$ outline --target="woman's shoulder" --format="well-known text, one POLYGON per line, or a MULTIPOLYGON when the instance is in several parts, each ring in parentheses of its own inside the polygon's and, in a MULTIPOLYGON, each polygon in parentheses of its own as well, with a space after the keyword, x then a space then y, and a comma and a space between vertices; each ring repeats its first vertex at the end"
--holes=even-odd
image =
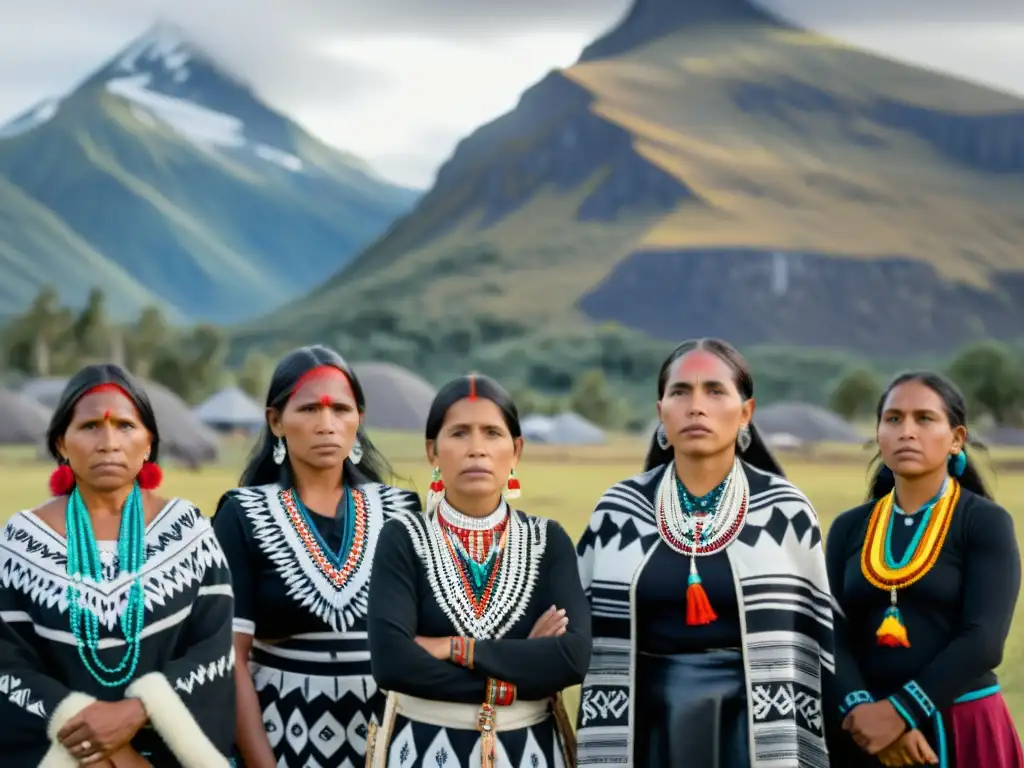
POLYGON ((419 496, 415 491, 378 482, 365 482, 356 486, 359 490, 375 496, 379 499, 386 517, 392 517, 404 514, 417 513, 421 512, 422 504, 419 496))
POLYGON ((658 485, 670 464, 660 465, 617 482, 604 491, 598 502, 598 509, 607 504, 615 505, 622 500, 631 498, 638 501, 643 498, 650 504, 656 494, 658 485))
POLYGON ((960 501, 958 506, 962 512, 965 526, 969 532, 978 531, 988 534, 1015 536, 1015 527, 1013 518, 1009 511, 996 501, 962 487, 960 501))

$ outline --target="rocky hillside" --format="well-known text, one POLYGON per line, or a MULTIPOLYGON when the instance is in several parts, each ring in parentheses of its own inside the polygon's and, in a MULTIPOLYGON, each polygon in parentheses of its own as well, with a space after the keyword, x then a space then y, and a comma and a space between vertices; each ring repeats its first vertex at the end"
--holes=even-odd
POLYGON ((439 329, 484 322, 500 327, 499 338, 526 337, 541 328, 571 331, 611 321, 663 340, 712 333, 742 344, 777 343, 839 347, 875 355, 940 352, 973 338, 1021 335, 1024 318, 1024 100, 848 48, 821 36, 776 22, 742 0, 638 0, 621 25, 589 47, 575 66, 551 74, 524 94, 516 109, 477 130, 461 143, 415 210, 325 285, 288 310, 245 327, 240 344, 267 338, 294 340, 383 330, 413 339, 427 320, 439 329))
POLYGON ((112 311, 129 317, 148 304, 158 304, 174 319, 232 322, 264 312, 312 289, 381 233, 399 215, 411 209, 416 194, 378 179, 360 160, 323 145, 295 123, 263 103, 251 89, 169 27, 160 25, 129 45, 67 95, 42 102, 0 128, 0 314, 20 311, 44 284, 54 284, 66 304, 79 305, 94 285, 106 289, 112 311))

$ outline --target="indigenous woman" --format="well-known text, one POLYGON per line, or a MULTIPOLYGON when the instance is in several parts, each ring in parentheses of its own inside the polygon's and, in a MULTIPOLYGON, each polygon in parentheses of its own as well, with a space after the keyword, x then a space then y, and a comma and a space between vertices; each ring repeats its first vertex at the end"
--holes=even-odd
POLYGON ((234 627, 238 705, 236 748, 238 762, 250 768, 346 768, 363 764, 368 725, 382 714, 384 699, 371 678, 366 635, 367 599, 372 556, 385 520, 397 511, 420 509, 416 495, 381 484, 389 468, 361 429, 366 400, 358 379, 343 359, 333 350, 315 345, 291 351, 275 368, 266 401, 266 427, 237 487, 222 497, 213 524, 230 564, 236 597, 234 627))
POLYGON ((1020 557, 1012 517, 992 499, 967 451, 966 407, 961 393, 945 378, 929 371, 903 374, 888 386, 877 407, 877 439, 880 455, 867 503, 839 515, 829 531, 827 546, 829 579, 839 606, 836 618, 836 671, 827 718, 838 726, 830 737, 833 765, 842 768, 937 765, 947 768, 1022 768, 1024 756, 994 671, 1001 661, 1021 583, 1020 557))
POLYGON ((511 509, 502 496, 517 498, 520 484, 514 472, 524 446, 517 411, 507 393, 488 377, 470 376, 451 381, 439 391, 431 407, 426 427, 426 454, 434 469, 426 513, 404 515, 386 524, 377 550, 370 600, 370 642, 372 671, 379 685, 390 692, 384 716, 370 748, 366 765, 376 768, 564 768, 574 764, 571 728, 559 692, 582 681, 590 654, 589 614, 576 568, 572 542, 559 523, 511 509))
POLYGON ((821 537, 815 512, 803 494, 787 482, 751 422, 754 410, 752 377, 743 358, 724 341, 706 339, 681 343, 662 365, 658 380, 659 425, 646 460, 644 474, 619 483, 604 493, 578 546, 581 576, 593 610, 594 653, 582 691, 578 727, 579 765, 625 765, 642 768, 691 765, 706 768, 819 768, 828 766, 820 707, 822 669, 832 669, 832 616, 821 537))
POLYGON ((6 768, 97 766, 173 768, 227 768, 234 728, 233 649, 231 639, 232 594, 227 563, 207 520, 186 500, 161 498, 154 492, 162 477, 157 463, 160 437, 147 393, 123 370, 111 364, 86 367, 70 379, 53 414, 46 439, 58 466, 49 483, 55 498, 32 511, 15 513, 0 536, 0 739, 0 763, 6 768))

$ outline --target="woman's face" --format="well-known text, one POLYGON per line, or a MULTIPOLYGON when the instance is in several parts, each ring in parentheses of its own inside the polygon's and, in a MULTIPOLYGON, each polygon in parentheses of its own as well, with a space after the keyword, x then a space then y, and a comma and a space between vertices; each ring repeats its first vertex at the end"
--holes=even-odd
POLYGON ((945 471, 950 456, 958 453, 966 442, 967 432, 964 426, 951 427, 944 402, 938 393, 920 381, 908 381, 894 387, 886 397, 877 429, 877 440, 883 462, 897 475, 910 478, 945 471))
POLYGON ((475 503, 492 498, 496 508, 502 490, 521 455, 523 444, 522 438, 513 439, 499 407, 487 398, 466 398, 456 402, 447 411, 444 422, 436 440, 426 442, 428 460, 440 470, 448 500, 456 509, 460 508, 460 501, 475 503))
POLYGON ((64 434, 57 442, 57 450, 68 462, 79 484, 101 492, 112 492, 126 488, 134 482, 151 451, 152 437, 142 422, 136 406, 126 394, 114 386, 105 386, 87 393, 76 403, 71 422, 64 434))
POLYGON ((282 410, 268 409, 268 419, 273 435, 284 438, 292 466, 303 465, 317 471, 340 470, 355 442, 361 418, 349 380, 343 372, 333 367, 326 367, 302 379, 282 410))
POLYGON ((712 352, 698 349, 687 353, 672 364, 662 399, 658 404, 658 412, 668 439, 677 452, 685 456, 706 457, 733 450, 739 430, 750 422, 754 408, 753 400, 743 400, 734 382, 734 372, 728 364, 712 352))

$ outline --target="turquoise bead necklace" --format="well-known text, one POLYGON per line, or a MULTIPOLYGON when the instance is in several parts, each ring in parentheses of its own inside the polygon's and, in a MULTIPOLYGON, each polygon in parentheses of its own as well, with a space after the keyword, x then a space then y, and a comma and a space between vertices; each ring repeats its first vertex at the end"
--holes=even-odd
POLYGON ((121 687, 134 677, 139 660, 145 608, 144 589, 139 574, 145 561, 145 524, 141 490, 136 482, 123 508, 117 547, 119 575, 126 573, 134 577, 119 622, 128 648, 117 667, 109 667, 100 660, 98 650, 100 639, 100 618, 88 607, 81 604, 83 582, 88 581, 98 584, 103 581, 103 568, 99 549, 88 512, 77 487, 72 490, 66 508, 67 572, 71 582, 66 589, 70 624, 82 663, 97 682, 108 688, 121 687))
POLYGON ((697 496, 689 492, 677 478, 676 487, 679 500, 681 506, 688 516, 706 515, 708 524, 701 527, 700 542, 689 542, 693 544, 705 543, 712 537, 713 529, 711 524, 716 514, 729 479, 728 475, 720 484, 703 496, 697 496))

